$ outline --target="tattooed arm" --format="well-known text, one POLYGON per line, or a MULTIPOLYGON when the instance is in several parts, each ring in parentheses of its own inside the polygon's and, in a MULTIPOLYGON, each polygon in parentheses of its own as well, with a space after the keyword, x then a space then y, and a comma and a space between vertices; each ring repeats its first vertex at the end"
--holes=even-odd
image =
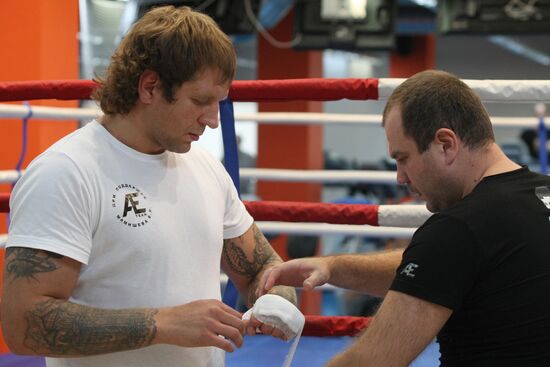
POLYGON ((215 346, 231 352, 234 348, 229 340, 240 347, 244 328, 239 313, 217 300, 202 300, 170 308, 124 309, 115 310, 101 309, 72 303, 68 301, 79 275, 80 263, 69 258, 45 251, 19 247, 13 247, 6 250, 2 295, 1 320, 5 338, 11 350, 19 354, 34 354, 52 356, 84 356, 136 349, 160 343, 191 347, 198 346, 215 346), (225 336, 228 340, 218 336, 225 336))
MULTIPOLYGON (((263 273, 268 269, 277 264, 282 263, 282 259, 278 256, 257 226, 253 224, 246 233, 236 238, 226 239, 224 243, 222 257, 222 268, 235 284, 238 289, 245 298, 248 306, 252 306, 257 298, 258 283, 263 273)), ((297 303, 295 290, 291 287, 281 286, 275 286, 268 293, 280 295, 295 304, 297 303)))

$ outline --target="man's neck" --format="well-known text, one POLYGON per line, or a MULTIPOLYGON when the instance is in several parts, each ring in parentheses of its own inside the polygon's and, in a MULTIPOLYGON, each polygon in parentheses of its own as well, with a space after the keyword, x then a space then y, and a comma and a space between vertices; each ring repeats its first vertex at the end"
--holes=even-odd
POLYGON ((137 151, 148 154, 155 154, 160 153, 153 149, 151 142, 143 132, 143 130, 140 126, 140 119, 131 112, 129 114, 121 115, 122 114, 110 115, 105 115, 98 119, 98 120, 109 133, 123 144, 137 151))
POLYGON ((464 172, 469 172, 467 180, 464 186, 464 196, 470 193, 481 180, 486 177, 512 171, 522 167, 509 159, 502 151, 494 141, 487 146, 470 151, 469 156, 466 162, 467 167, 464 167, 464 172))

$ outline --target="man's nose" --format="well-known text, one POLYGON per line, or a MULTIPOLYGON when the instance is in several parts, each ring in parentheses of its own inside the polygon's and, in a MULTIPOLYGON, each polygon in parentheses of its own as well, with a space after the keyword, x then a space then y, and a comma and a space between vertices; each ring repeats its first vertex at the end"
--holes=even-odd
POLYGON ((400 184, 404 185, 409 183, 409 180, 407 175, 404 171, 402 168, 401 170, 398 166, 397 171, 397 182, 400 184))
POLYGON ((219 120, 217 115, 213 116, 208 116, 204 115, 199 118, 199 123, 204 125, 212 129, 216 129, 219 125, 219 120))
POLYGON ((216 129, 219 125, 219 116, 218 118, 219 110, 218 103, 215 103, 215 105, 209 106, 207 110, 201 115, 198 122, 212 129, 216 129))

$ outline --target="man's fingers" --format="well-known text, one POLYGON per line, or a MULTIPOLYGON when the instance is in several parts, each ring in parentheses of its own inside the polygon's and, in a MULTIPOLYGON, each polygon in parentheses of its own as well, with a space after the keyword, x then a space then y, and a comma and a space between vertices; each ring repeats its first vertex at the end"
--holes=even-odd
POLYGON ((242 318, 242 313, 241 313, 237 311, 233 308, 229 306, 222 302, 220 302, 221 308, 226 312, 234 316, 235 318, 240 319, 242 318))
POLYGON ((256 335, 257 331, 256 333, 256 327, 248 326, 246 329, 246 334, 250 336, 256 335))
POLYGON ((215 333, 224 337, 232 341, 234 345, 238 346, 236 347, 241 347, 243 342, 243 333, 240 332, 240 330, 230 326, 222 324, 218 324, 220 325, 215 329, 215 333))
POLYGON ((286 341, 287 339, 284 333, 279 329, 275 328, 271 334, 272 336, 286 341))
POLYGON ((235 346, 221 335, 212 334, 210 342, 207 344, 224 350, 227 352, 232 352, 235 350, 235 346))
POLYGON ((276 328, 272 325, 266 324, 260 321, 253 316, 247 321, 246 328, 246 335, 255 335, 259 332, 265 335, 269 335, 283 340, 287 340, 286 336, 280 329, 276 328))
POLYGON ((256 289, 256 297, 259 297, 266 293, 265 291, 266 283, 267 280, 271 272, 271 268, 265 270, 260 279, 258 283, 258 285, 256 289))
POLYGON ((242 334, 244 334, 246 325, 244 321, 241 318, 241 314, 228 306, 223 305, 233 312, 225 312, 225 309, 221 309, 218 315, 215 315, 215 319, 219 321, 220 323, 231 327, 237 330, 242 334))
POLYGON ((311 290, 322 283, 323 283, 319 273, 317 272, 313 272, 309 277, 304 280, 303 285, 304 290, 308 291, 311 290))
POLYGON ((241 347, 243 343, 243 335, 252 324, 249 322, 241 320, 242 314, 227 305, 223 304, 219 309, 219 313, 216 317, 213 325, 210 329, 216 334, 220 336, 215 340, 216 344, 214 345, 229 352, 234 351, 234 346, 241 347))
POLYGON ((262 324, 263 323, 258 320, 252 315, 251 315, 250 319, 245 321, 246 327, 246 334, 252 336, 257 334, 258 327, 259 328, 262 324))
POLYGON ((247 326, 256 328, 261 326, 262 324, 262 322, 255 318, 254 315, 251 315, 250 320, 249 318, 247 326))
POLYGON ((267 324, 261 324, 260 329, 261 333, 265 335, 270 335, 277 338, 284 340, 288 340, 287 339, 284 333, 279 329, 274 327, 274 326, 267 324))
POLYGON ((266 282, 263 289, 267 291, 271 289, 275 284, 275 283, 278 278, 280 273, 280 269, 273 267, 275 268, 268 269, 267 273, 266 282))
POLYGON ((265 335, 272 335, 273 332, 275 328, 273 326, 266 324, 262 324, 260 328, 261 333, 265 335))

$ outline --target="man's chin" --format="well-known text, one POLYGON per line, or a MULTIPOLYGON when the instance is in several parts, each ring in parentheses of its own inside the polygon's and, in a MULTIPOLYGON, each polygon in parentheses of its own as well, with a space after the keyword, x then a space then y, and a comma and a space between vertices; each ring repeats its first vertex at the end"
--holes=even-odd
POLYGON ((440 211, 442 209, 438 207, 433 205, 432 203, 428 202, 425 203, 425 204, 428 211, 430 211, 432 213, 436 213, 440 211))
POLYGON ((166 149, 169 151, 175 153, 181 154, 189 152, 191 148, 191 144, 187 144, 185 145, 177 146, 175 147, 171 147, 170 149, 166 149))

